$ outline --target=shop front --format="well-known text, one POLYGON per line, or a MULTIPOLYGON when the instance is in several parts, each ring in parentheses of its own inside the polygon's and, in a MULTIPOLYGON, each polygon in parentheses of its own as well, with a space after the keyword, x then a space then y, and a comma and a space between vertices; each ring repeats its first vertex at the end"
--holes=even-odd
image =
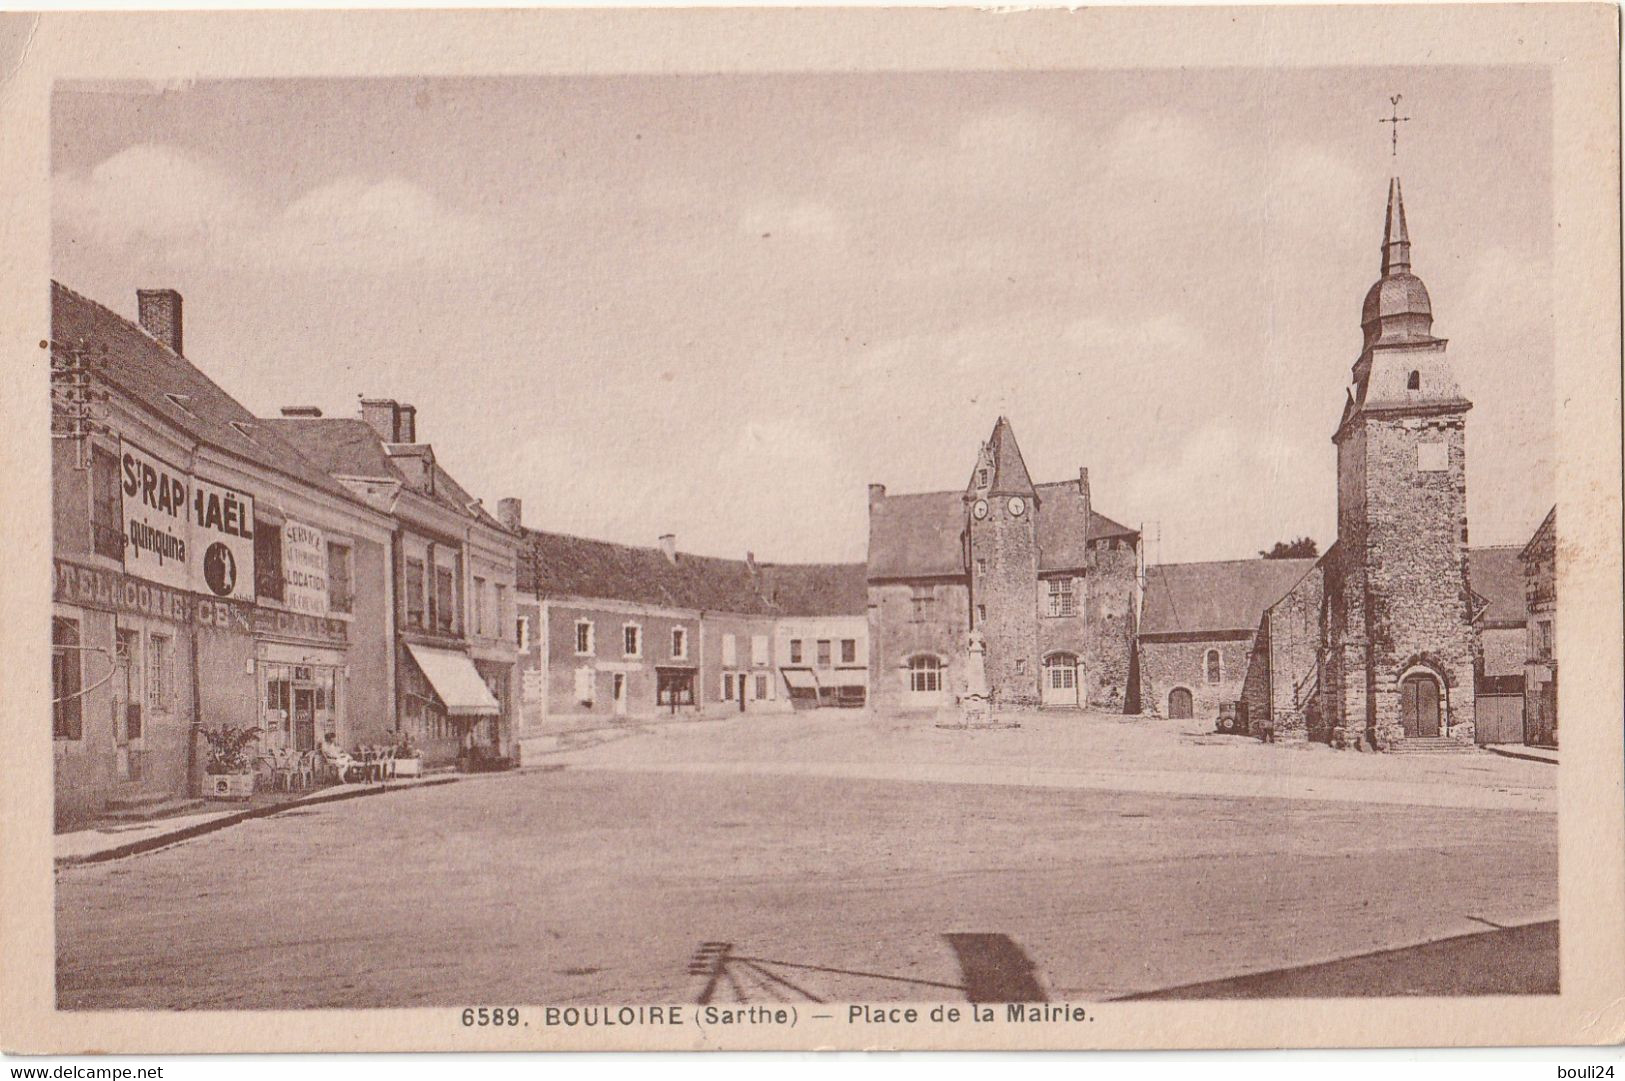
POLYGON ((501 704, 469 655, 452 649, 409 642, 405 644, 406 663, 401 666, 401 723, 421 749, 426 766, 447 765, 465 758, 493 758, 501 756, 501 704))

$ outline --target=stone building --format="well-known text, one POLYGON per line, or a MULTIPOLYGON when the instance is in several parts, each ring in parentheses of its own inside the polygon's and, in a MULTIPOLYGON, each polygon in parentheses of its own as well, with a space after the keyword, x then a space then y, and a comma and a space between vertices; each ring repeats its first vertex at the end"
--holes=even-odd
POLYGON ((1251 657, 1260 637, 1260 620, 1266 608, 1287 594, 1315 566, 1315 559, 1254 559, 1155 565, 1146 569, 1143 607, 1137 644, 1140 696, 1143 712, 1175 718, 1219 718, 1221 706, 1241 700, 1251 657))
POLYGON ((1093 510, 1088 472, 1080 469, 1077 481, 1037 484, 1031 480, 1008 419, 1000 417, 977 456, 964 490, 888 496, 884 485, 869 486, 868 607, 872 647, 871 697, 884 708, 931 709, 953 704, 968 684, 966 641, 973 627, 986 638, 986 684, 995 705, 1089 707, 1133 711, 1130 669, 1139 599, 1140 534, 1093 510))
POLYGON ((1526 742, 1537 745, 1556 747, 1558 742, 1556 619, 1556 539, 1554 506, 1519 555, 1524 568, 1527 646, 1525 666, 1526 742))
POLYGON ((1474 678, 1477 656, 1467 558, 1465 419, 1471 405, 1458 386, 1444 340, 1433 336, 1431 302, 1423 281, 1411 272, 1411 248, 1399 179, 1390 182, 1379 279, 1369 290, 1362 309, 1363 346, 1334 439, 1338 460, 1338 542, 1325 565, 1326 643, 1320 675, 1321 722, 1329 735, 1387 743, 1400 739, 1451 737, 1471 743, 1474 736, 1474 678))
POLYGON ((1262 610, 1237 709, 1259 729, 1268 728, 1278 738, 1308 738, 1350 745, 1388 747, 1415 740, 1473 743, 1481 698, 1498 733, 1505 719, 1504 691, 1512 683, 1507 642, 1517 626, 1507 598, 1508 560, 1503 549, 1470 550, 1466 511, 1465 416, 1471 408, 1456 381, 1444 340, 1433 336, 1431 302, 1423 282, 1411 272, 1411 245, 1399 179, 1390 180, 1379 280, 1369 290, 1362 309, 1363 342, 1334 439, 1338 460, 1338 540, 1301 577, 1262 610))

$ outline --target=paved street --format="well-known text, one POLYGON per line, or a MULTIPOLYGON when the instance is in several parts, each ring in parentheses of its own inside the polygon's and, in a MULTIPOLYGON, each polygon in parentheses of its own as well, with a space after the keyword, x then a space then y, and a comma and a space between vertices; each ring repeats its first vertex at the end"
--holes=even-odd
MULTIPOLYGON (((1332 974, 1312 981, 1238 979, 1556 918, 1555 768, 1482 754, 1401 759, 1214 739, 1174 723, 1045 716, 1009 732, 947 733, 926 723, 834 713, 663 726, 541 757, 541 769, 285 812, 128 860, 61 870, 58 877, 58 990, 64 1008, 377 1006, 485 1003, 1050 998, 1101 999, 1225 981, 1213 994, 1270 993, 1270 987, 1311 987, 1310 993, 1403 992, 1383 957, 1312 971, 1332 974)), ((1499 974, 1498 990, 1537 990, 1555 971, 1555 931, 1517 933, 1522 963, 1499 974)), ((1457 989, 1473 989, 1484 964, 1427 964, 1457 989)))

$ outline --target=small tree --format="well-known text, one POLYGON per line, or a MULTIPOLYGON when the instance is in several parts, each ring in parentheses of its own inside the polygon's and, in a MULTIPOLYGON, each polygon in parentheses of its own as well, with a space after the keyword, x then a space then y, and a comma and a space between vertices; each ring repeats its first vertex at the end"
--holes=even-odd
POLYGON ((1290 541, 1277 541, 1270 550, 1260 550, 1259 557, 1266 559, 1313 558, 1319 555, 1317 542, 1312 538, 1306 536, 1290 541))

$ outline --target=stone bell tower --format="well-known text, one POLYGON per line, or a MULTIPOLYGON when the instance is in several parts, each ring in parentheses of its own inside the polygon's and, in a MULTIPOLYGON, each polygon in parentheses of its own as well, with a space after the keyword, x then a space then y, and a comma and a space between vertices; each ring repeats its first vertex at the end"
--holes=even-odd
POLYGON ((1362 312, 1363 348, 1353 370, 1343 414, 1333 438, 1338 458, 1338 557, 1327 580, 1328 634, 1321 693, 1327 726, 1342 728, 1350 740, 1420 738, 1450 735, 1471 741, 1474 721, 1472 596, 1467 577, 1465 418, 1472 405, 1459 389, 1444 340, 1432 335, 1431 301, 1424 283, 1411 272, 1411 251, 1400 181, 1390 180, 1379 279, 1366 295, 1362 312))
POLYGON ((1007 418, 1000 416, 988 441, 982 445, 965 494, 972 626, 982 631, 986 642, 986 678, 994 706, 1034 705, 1039 697, 1039 658, 1037 615, 1038 551, 1035 522, 1039 509, 1037 495, 1007 418))

